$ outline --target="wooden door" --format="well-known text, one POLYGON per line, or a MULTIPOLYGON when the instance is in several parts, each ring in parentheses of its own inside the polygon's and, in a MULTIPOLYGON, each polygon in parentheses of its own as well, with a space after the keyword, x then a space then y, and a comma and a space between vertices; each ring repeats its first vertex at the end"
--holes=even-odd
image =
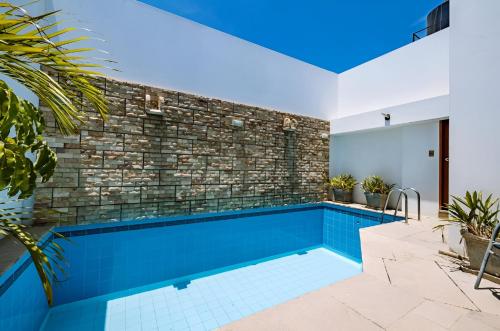
POLYGON ((449 120, 441 120, 440 123, 440 162, 439 191, 440 201, 439 201, 441 209, 445 210, 448 203, 449 193, 449 120))

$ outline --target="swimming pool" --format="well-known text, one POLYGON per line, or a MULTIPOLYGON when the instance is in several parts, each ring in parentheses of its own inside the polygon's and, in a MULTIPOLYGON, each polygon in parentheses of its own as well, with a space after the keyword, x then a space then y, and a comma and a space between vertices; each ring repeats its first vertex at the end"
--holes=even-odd
MULTIPOLYGON (((380 224, 380 215, 372 212, 324 203, 191 216, 60 228, 58 229, 70 242, 58 240, 63 245, 68 263, 67 274, 62 281, 54 284, 55 307, 48 309, 33 267, 25 257, 1 277, 0 330, 37 330, 40 326, 44 330, 120 330, 131 329, 202 330, 211 329, 313 290, 355 275, 361 272, 361 255, 359 228, 380 224), (31 305, 29 312, 23 311, 31 305)), ((387 222, 400 219, 388 216, 387 222)))

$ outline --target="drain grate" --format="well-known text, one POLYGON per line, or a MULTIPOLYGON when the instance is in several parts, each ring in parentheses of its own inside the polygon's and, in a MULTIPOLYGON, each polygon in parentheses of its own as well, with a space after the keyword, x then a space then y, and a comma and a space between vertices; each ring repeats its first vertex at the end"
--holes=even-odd
POLYGON ((180 281, 176 283, 175 282, 172 286, 178 290, 181 290, 186 289, 191 282, 190 280, 183 280, 185 281, 180 281))

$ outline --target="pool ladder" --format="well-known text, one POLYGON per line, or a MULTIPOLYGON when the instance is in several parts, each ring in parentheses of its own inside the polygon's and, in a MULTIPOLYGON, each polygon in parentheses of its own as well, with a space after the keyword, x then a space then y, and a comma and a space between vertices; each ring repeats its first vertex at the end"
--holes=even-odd
POLYGON ((406 192, 407 191, 412 191, 416 193, 417 197, 418 220, 420 221, 421 219, 420 193, 415 189, 410 187, 406 188, 395 188, 390 191, 387 197, 382 213, 381 222, 383 223, 385 215, 386 210, 390 199, 391 194, 394 192, 399 192, 399 194, 394 214, 395 217, 397 215, 398 207, 401 200, 401 196, 404 196, 405 210, 405 222, 408 223, 408 196, 406 192))

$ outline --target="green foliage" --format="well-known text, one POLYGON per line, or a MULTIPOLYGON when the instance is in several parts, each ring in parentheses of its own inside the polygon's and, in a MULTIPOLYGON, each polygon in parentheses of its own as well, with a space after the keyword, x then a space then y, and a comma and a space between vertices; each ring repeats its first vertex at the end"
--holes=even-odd
MULTIPOLYGON (((25 230, 25 226, 21 223, 32 218, 31 209, 23 207, 8 207, 8 202, 0 202, 0 235, 11 236, 26 248, 32 259, 45 291, 49 305, 52 305, 53 297, 51 282, 56 276, 55 268, 64 274, 63 262, 65 261, 63 255, 64 249, 54 241, 50 241, 46 247, 42 250, 38 245, 38 239, 25 230)), ((52 231, 52 235, 62 238, 62 236, 52 231)))
MULTIPOLYGON (((6 2, 0 2, 0 38, 0 73, 15 80, 38 96, 41 102, 50 108, 61 133, 66 135, 78 132, 79 125, 83 123, 83 109, 86 104, 100 113, 105 121, 108 110, 107 104, 102 91, 93 84, 96 76, 102 76, 99 72, 90 69, 103 66, 86 62, 86 58, 81 53, 93 50, 88 48, 66 48, 88 38, 84 37, 65 39, 67 33, 72 32, 74 28, 59 29, 59 22, 47 23, 56 15, 57 11, 50 12, 39 16, 30 16, 25 9, 6 2)), ((10 197, 26 198, 32 195, 39 176, 44 183, 52 176, 57 163, 56 156, 42 136, 45 125, 41 111, 30 103, 17 97, 4 81, 0 81, 0 190, 7 190, 10 197), (35 158, 34 163, 27 155, 31 153, 35 158)), ((52 304, 52 292, 51 281, 55 275, 54 267, 63 270, 59 262, 63 261, 63 250, 53 241, 42 251, 37 244, 37 239, 24 229, 20 222, 33 218, 30 212, 21 208, 0 208, 0 234, 11 236, 25 246, 32 258, 46 293, 49 304, 52 304)))
POLYGON ((491 194, 484 200, 483 197, 482 192, 473 191, 472 193, 467 191, 464 197, 452 196, 452 203, 448 204, 449 220, 445 220, 446 224, 440 224, 433 229, 441 229, 451 224, 459 224, 462 229, 466 230, 470 233, 477 236, 489 239, 492 235, 493 230, 499 221, 498 217, 499 213, 499 198, 494 199, 491 194))
POLYGON ((330 187, 334 189, 341 190, 349 192, 353 192, 354 188, 357 183, 356 179, 350 174, 346 173, 333 177, 329 180, 330 187))
MULTIPOLYGON (((46 22, 58 12, 51 12, 35 17, 29 15, 24 9, 8 3, 0 3, 0 9, 5 9, 0 15, 0 72, 24 85, 39 97, 41 102, 49 106, 53 113, 59 129, 64 134, 76 133, 82 121, 82 114, 80 110, 85 102, 89 104, 105 118, 108 110, 102 91, 93 85, 93 78, 102 74, 87 69, 101 66, 85 62, 85 58, 79 54, 91 49, 85 48, 68 49, 67 46, 86 39, 85 37, 70 39, 62 38, 74 28, 59 29, 59 22, 50 24, 46 22), (55 80, 46 73, 41 67, 59 78, 55 80)), ((45 125, 41 111, 28 102, 18 98, 4 82, 0 80, 0 190, 8 189, 8 195, 12 197, 18 194, 21 199, 31 196, 36 185, 38 175, 44 183, 52 176, 57 160, 55 153, 49 148, 42 136, 45 125), (37 157, 34 163, 25 155, 30 152, 37 157)))
POLYGON ((36 185, 36 179, 39 175, 44 183, 52 176, 57 160, 56 154, 50 148, 44 140, 42 136, 45 124, 41 111, 29 102, 19 99, 4 82, 0 80, 0 190, 8 189, 8 195, 12 197, 17 195, 21 199, 31 196, 36 185), (34 163, 27 155, 28 151, 37 156, 34 163))
POLYGON ((383 179, 379 176, 372 175, 365 178, 362 183, 362 187, 364 191, 364 192, 371 193, 388 194, 391 189, 396 185, 394 184, 386 184, 383 179))
POLYGON ((108 106, 101 90, 93 85, 92 78, 102 74, 90 68, 98 68, 102 65, 85 62, 85 57, 80 53, 92 50, 88 48, 74 48, 70 49, 66 47, 87 39, 83 37, 64 39, 67 34, 76 29, 72 28, 59 29, 60 22, 48 23, 58 12, 54 11, 37 16, 30 16, 26 10, 9 3, 1 2, 0 7, 5 10, 0 15, 0 72, 24 85, 40 98, 40 101, 47 105, 53 112, 59 128, 64 135, 78 132, 78 127, 83 121, 81 110, 84 102, 88 102, 105 120, 108 106), (51 72, 58 77, 57 82, 41 68, 51 72))

